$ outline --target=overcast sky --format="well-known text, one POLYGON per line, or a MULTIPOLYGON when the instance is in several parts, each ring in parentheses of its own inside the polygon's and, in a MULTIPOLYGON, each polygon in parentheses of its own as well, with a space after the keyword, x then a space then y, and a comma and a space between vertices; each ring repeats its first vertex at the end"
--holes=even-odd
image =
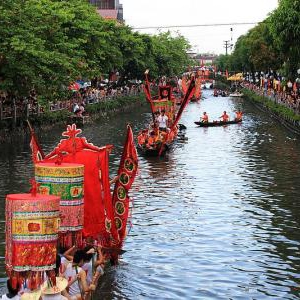
MULTIPOLYGON (((132 27, 138 27, 172 25, 191 25, 223 23, 248 23, 263 21, 271 11, 272 12, 278 5, 278 0, 181 0, 119 0, 123 5, 125 23, 132 27)), ((193 51, 201 53, 208 52, 218 54, 225 53, 224 41, 232 39, 234 44, 238 37, 246 32, 255 25, 233 25, 231 26, 197 27, 189 28, 174 28, 169 30, 178 31, 188 39, 193 47, 193 51), (232 35, 230 29, 232 27, 232 35)), ((158 32, 157 29, 148 29, 139 31, 152 34, 158 32)))

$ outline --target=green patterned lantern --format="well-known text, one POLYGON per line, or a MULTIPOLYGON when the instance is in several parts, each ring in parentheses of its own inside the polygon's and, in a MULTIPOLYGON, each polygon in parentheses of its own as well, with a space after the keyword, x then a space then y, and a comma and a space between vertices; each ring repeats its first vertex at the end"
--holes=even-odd
POLYGON ((60 197, 60 215, 61 219, 59 231, 60 233, 60 244, 67 247, 76 244, 81 246, 82 240, 82 235, 84 215, 84 189, 83 185, 84 179, 84 165, 67 163, 58 164, 52 163, 39 163, 35 165, 35 178, 39 185, 39 193, 46 195, 55 195, 60 197))

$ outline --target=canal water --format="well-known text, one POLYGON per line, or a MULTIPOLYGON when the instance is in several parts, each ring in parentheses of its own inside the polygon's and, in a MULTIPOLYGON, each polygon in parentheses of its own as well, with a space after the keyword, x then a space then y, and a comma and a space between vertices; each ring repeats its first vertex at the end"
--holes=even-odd
MULTIPOLYGON (((177 143, 171 152, 164 158, 151 158, 139 157, 140 171, 131 193, 134 205, 131 229, 124 248, 127 252, 123 256, 119 266, 108 270, 102 279, 97 290, 96 299, 298 299, 300 290, 300 146, 299 137, 292 134, 266 114, 244 100, 224 97, 212 97, 212 90, 205 90, 204 99, 199 103, 189 103, 181 121, 186 127, 186 140, 177 143), (222 127, 200 128, 194 124, 205 110, 211 119, 217 119, 225 109, 232 117, 239 107, 244 111, 244 123, 222 127)), ((5 284, 4 257, 5 240, 4 236, 5 194, 28 191, 29 179, 34 176, 27 139, 16 145, 2 144, 0 154, 0 199, 1 265, 0 272, 2 292, 5 284)), ((135 133, 146 126, 150 118, 147 106, 84 127, 84 135, 97 146, 109 143, 116 145, 110 161, 111 175, 116 173, 124 139, 127 121, 132 123, 135 133)), ((66 128, 60 127, 41 135, 40 140, 46 152, 53 148, 60 139, 60 133, 66 128)))

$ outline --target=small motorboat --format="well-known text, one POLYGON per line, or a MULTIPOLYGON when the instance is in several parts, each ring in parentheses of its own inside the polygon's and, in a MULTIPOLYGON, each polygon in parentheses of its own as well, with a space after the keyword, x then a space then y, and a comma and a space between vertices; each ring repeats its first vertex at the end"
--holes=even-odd
POLYGON ((193 122, 197 125, 201 127, 209 127, 220 126, 233 124, 237 124, 242 122, 242 119, 237 120, 236 118, 236 120, 228 121, 227 122, 221 121, 205 122, 203 122, 199 121, 193 122))
POLYGON ((243 93, 239 92, 235 92, 230 94, 229 93, 229 97, 243 97, 244 96, 243 93))

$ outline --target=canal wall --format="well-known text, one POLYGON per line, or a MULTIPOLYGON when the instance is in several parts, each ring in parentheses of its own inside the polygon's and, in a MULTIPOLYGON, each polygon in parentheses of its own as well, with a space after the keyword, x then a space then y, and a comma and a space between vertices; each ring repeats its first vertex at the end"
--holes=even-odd
POLYGON ((300 115, 294 112, 294 110, 279 103, 275 103, 275 99, 257 94, 255 92, 245 88, 243 90, 244 98, 251 101, 257 108, 265 112, 266 112, 279 122, 289 130, 299 135, 300 135, 300 115))

